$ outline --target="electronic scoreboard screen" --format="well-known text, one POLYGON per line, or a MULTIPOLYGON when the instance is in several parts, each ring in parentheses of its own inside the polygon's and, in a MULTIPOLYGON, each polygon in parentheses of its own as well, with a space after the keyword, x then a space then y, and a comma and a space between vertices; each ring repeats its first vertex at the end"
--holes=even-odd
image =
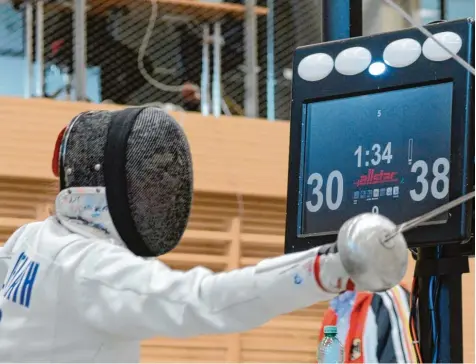
MULTIPOLYGON (((344 97, 303 104, 303 117, 306 121, 302 161, 303 178, 301 188, 301 196, 299 230, 301 235, 323 234, 335 234, 345 220, 365 211, 383 214, 398 224, 425 213, 449 201, 449 189, 453 84, 447 82, 438 84, 349 97, 344 97), (347 161, 338 165, 335 161, 347 161)), ((430 222, 434 224, 445 223, 448 219, 446 214, 430 222)))
MULTIPOLYGON (((300 251, 335 241, 340 228, 349 219, 359 214, 371 212, 380 214, 398 224, 427 213, 473 190, 474 184, 474 76, 449 55, 440 45, 416 29, 410 28, 398 31, 317 44, 301 47, 294 52, 292 88, 285 252, 300 251)), ((405 233, 409 248, 466 242, 473 234, 473 201, 469 201, 405 233)), ((425 26, 439 42, 463 59, 474 65, 474 22, 471 18, 425 26)))

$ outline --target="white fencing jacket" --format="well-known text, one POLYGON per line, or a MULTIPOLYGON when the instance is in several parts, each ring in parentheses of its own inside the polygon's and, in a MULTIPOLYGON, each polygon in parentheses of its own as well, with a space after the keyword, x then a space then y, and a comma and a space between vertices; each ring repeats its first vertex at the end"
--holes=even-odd
MULTIPOLYGON (((97 222, 83 223, 88 212, 80 207, 88 189, 80 189, 72 194, 78 198, 67 200, 60 194, 57 200, 57 215, 44 221, 25 225, 15 232, 0 251, 0 362, 139 362, 140 341, 155 336, 183 338, 207 334, 238 332, 255 328, 275 317, 335 297, 335 293, 325 292, 320 286, 331 287, 346 274, 333 259, 321 259, 320 267, 315 265, 317 249, 265 260, 255 266, 218 274, 200 266, 188 271, 172 270, 160 261, 138 257, 125 248, 114 236, 94 227, 97 222), (319 269, 320 285, 315 282, 314 269, 319 269), (73 211, 80 219, 70 218, 73 211)), ((109 213, 106 208, 100 217, 102 225, 111 223, 109 213)))

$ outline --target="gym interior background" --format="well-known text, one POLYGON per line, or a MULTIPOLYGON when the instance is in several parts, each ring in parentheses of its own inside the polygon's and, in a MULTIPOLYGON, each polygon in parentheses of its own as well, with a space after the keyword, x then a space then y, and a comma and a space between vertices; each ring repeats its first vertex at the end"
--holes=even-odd
MULTIPOLYGON (((50 157, 57 133, 76 113, 89 109, 113 109, 129 105, 157 105, 169 111, 183 124, 191 143, 195 166, 195 195, 192 217, 183 242, 177 250, 161 258, 174 268, 185 269, 200 264, 217 271, 253 264, 266 257, 278 255, 283 252, 289 132, 288 128, 292 53, 297 46, 320 42, 322 38, 320 0, 266 0, 246 1, 159 0, 155 2, 123 0, 90 0, 86 2, 84 25, 85 42, 81 42, 74 30, 81 21, 73 15, 77 1, 53 0, 38 1, 0 0, 0 206, 0 242, 4 242, 19 225, 47 216, 55 194, 55 181, 50 171, 50 157), (77 82, 81 71, 86 82, 77 82), (78 62, 77 56, 83 51, 83 62, 78 62)), ((184 340, 158 338, 143 343, 142 362, 314 362, 321 316, 327 305, 323 303, 277 319, 259 329, 240 334, 184 340)), ((474 16, 474 0, 398 0, 399 5, 423 23, 474 16)), ((363 0, 363 34, 372 34, 404 28, 410 25, 379 0, 363 0)), ((465 361, 474 363, 474 262, 472 258, 470 274, 464 275, 464 337, 465 361)), ((411 265, 405 280, 409 284, 413 270, 411 265)))

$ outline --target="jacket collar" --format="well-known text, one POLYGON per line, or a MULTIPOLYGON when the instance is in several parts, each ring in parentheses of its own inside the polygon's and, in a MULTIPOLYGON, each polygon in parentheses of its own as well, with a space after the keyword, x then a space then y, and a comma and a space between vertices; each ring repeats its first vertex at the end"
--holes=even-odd
POLYGON ((55 202, 56 217, 61 224, 74 233, 91 238, 107 239, 112 243, 119 246, 127 247, 120 237, 112 221, 109 211, 104 187, 76 187, 62 190, 58 195, 55 202))

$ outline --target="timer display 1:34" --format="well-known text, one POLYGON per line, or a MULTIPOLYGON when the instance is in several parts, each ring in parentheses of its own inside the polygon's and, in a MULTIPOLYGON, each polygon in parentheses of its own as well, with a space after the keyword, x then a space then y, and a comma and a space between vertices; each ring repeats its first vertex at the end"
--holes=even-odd
POLYGON ((389 164, 393 158, 391 150, 392 146, 390 141, 383 148, 381 144, 373 144, 370 150, 365 150, 361 145, 356 149, 354 154, 357 158, 357 167, 362 167, 362 164, 367 167, 371 165, 374 166, 378 166, 380 163, 385 162, 389 164), (371 157, 370 161, 365 160, 367 157, 371 157), (363 160, 363 154, 364 156, 364 163, 363 160))

